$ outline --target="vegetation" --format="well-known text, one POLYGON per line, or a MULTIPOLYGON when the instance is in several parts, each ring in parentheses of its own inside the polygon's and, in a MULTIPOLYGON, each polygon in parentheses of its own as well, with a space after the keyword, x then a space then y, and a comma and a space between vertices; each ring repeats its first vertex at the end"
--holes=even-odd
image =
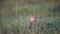
MULTIPOLYGON (((13 2, 11 4, 8 2, 7 1, 9 0, 7 0, 3 2, 6 2, 5 4, 7 5, 4 5, 4 3, 1 5, 3 5, 0 11, 0 34, 60 34, 60 7, 59 9, 60 6, 56 6, 53 4, 49 3, 43 4, 45 3, 40 4, 42 3, 37 3, 36 1, 32 3, 33 2, 25 4, 19 4, 18 2, 18 5, 13 2), (35 17, 35 21, 33 25, 32 30, 29 29, 30 23, 29 18, 31 17, 29 16, 33 14, 35 17), (3 8, 3 6, 4 6, 4 7, 3 8)), ((0 0, 0 1, 1 1, 2 0, 0 0)), ((46 1, 47 1, 48 0, 46 0, 46 1)), ((59 4, 58 3, 58 5, 59 5, 59 4)))

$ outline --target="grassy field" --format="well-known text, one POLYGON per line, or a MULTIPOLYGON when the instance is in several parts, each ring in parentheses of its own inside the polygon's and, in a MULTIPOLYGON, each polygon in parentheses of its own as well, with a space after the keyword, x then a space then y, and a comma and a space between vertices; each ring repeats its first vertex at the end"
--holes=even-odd
POLYGON ((11 6, 6 6, 1 9, 3 10, 0 10, 0 34, 60 34, 60 13, 59 15, 60 12, 59 11, 55 11, 54 13, 54 5, 50 4, 44 4, 46 5, 42 4, 27 4, 22 6, 20 5, 13 6, 9 5, 11 6), (29 17, 30 19, 30 15, 34 15, 35 17, 35 21, 33 25, 32 30, 29 29, 30 24, 29 17))

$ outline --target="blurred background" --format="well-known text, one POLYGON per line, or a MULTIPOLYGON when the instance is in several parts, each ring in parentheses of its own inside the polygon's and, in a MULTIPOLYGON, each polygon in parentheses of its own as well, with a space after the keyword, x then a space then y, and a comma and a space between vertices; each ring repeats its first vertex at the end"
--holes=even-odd
POLYGON ((0 34, 60 34, 60 0, 0 0, 0 34), (30 15, 34 15, 35 19, 34 25, 33 26, 31 31, 29 28, 30 21, 29 18, 30 20, 30 15))

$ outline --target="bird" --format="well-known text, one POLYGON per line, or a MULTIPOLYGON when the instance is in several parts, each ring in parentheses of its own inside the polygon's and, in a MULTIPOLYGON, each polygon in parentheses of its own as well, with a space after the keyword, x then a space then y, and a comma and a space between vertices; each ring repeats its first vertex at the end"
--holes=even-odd
POLYGON ((30 17, 30 24, 29 29, 32 29, 32 25, 34 24, 35 18, 32 14, 30 17))
POLYGON ((31 15, 30 18, 30 23, 33 24, 35 19, 33 15, 31 15))

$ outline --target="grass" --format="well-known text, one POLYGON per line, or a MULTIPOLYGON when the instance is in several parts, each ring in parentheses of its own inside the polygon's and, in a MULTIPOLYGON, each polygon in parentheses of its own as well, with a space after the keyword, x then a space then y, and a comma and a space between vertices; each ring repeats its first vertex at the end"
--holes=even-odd
MULTIPOLYGON (((16 6, 12 8, 12 7, 6 7, 6 8, 2 9, 2 13, 3 14, 2 17, 0 17, 1 19, 0 19, 1 20, 0 23, 2 23, 0 24, 2 27, 1 27, 3 31, 1 32, 6 34, 42 34, 43 33, 43 34, 54 34, 55 31, 53 29, 56 27, 57 27, 58 30, 57 31, 59 31, 59 29, 60 27, 59 26, 60 25, 60 21, 57 18, 59 17, 56 18, 52 17, 51 13, 49 13, 48 9, 52 6, 45 5, 44 7, 43 5, 32 5, 32 4, 24 5, 24 6, 16 6), (29 29, 29 24, 30 24, 29 18, 30 18, 30 15, 33 14, 35 17, 36 18, 35 24, 33 25, 33 28, 32 28, 32 33, 31 30, 29 29), (48 28, 49 26, 53 26, 54 25, 55 27, 52 27, 52 28, 48 28), (50 25, 48 26, 47 24, 53 24, 53 25, 50 25), (47 16, 50 14, 51 16, 50 17, 47 16), (57 25, 56 25, 57 22, 57 25), (59 23, 59 25, 58 24, 59 23), (2 25, 1 25, 2 24, 2 25), (58 28, 59 27, 59 28, 58 28), (5 32, 4 31, 5 31, 5 32)), ((59 33, 58 34, 59 34, 59 33)))

